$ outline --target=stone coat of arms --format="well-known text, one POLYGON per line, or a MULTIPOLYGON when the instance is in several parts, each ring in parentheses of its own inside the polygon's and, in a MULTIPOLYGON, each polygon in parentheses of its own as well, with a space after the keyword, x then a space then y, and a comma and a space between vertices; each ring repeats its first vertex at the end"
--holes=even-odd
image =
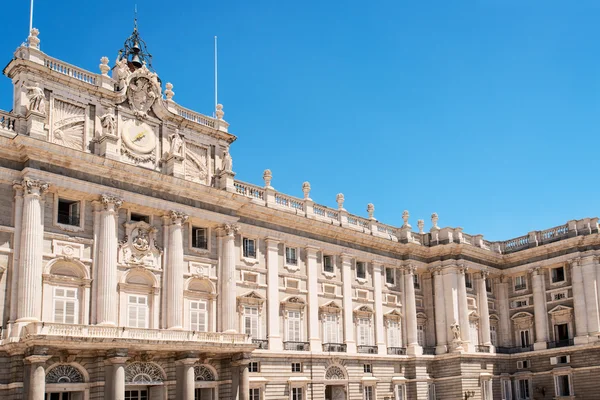
POLYGON ((162 250, 156 245, 155 240, 157 229, 143 221, 124 223, 126 234, 125 239, 119 244, 119 263, 135 266, 142 266, 155 269, 161 269, 161 256, 162 250))
POLYGON ((147 113, 159 97, 160 99, 161 90, 157 75, 149 70, 144 66, 129 75, 126 80, 126 92, 129 103, 134 113, 138 117, 143 118, 147 117, 147 113))

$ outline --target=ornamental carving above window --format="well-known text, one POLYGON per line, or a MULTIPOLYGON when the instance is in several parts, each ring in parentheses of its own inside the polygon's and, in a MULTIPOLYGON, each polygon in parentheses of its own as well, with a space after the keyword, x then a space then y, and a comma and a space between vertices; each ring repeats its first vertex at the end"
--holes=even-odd
POLYGON ((151 362, 134 362, 127 365, 125 369, 125 379, 126 383, 139 384, 155 384, 163 382, 163 375, 159 366, 151 362))
POLYGON ((195 366, 194 369, 195 380, 198 381, 214 381, 215 377, 212 371, 208 368, 205 366, 201 365, 199 366, 195 366))
POLYGON ((83 375, 81 373, 78 369, 70 365, 61 364, 53 368, 47 373, 46 378, 46 383, 83 383, 84 381, 83 375))
POLYGON ((325 375, 325 379, 328 380, 341 380, 345 379, 345 375, 343 371, 340 367, 336 366, 330 366, 327 370, 325 375))

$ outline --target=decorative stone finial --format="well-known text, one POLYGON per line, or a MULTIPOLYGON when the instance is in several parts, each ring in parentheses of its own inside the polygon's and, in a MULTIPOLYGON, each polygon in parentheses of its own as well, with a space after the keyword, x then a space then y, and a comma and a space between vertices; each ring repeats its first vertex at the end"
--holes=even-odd
POLYGON ((28 37, 28 44, 30 48, 39 49, 39 47, 40 39, 38 38, 39 32, 40 31, 36 28, 32 28, 28 37))
POLYGON ((224 115, 223 106, 222 104, 217 104, 216 108, 216 112, 215 113, 218 120, 223 120, 224 115))
POLYGON ((343 194, 342 193, 338 193, 336 197, 336 201, 338 205, 338 209, 340 210, 344 210, 344 207, 343 207, 345 199, 343 194))
POLYGON ((403 224, 402 228, 411 228, 411 226, 408 222, 410 215, 408 211, 409 210, 404 210, 402 214, 403 224))
POLYGON ((165 96, 167 100, 171 100, 175 93, 173 91, 173 84, 169 82, 165 84, 166 89, 165 92, 165 96))
POLYGON ((424 232, 424 220, 420 219, 421 220, 418 220, 417 224, 419 231, 420 234, 423 234, 424 232))
POLYGON ((110 71, 110 67, 108 64, 109 60, 108 57, 104 56, 100 59, 101 63, 99 66, 100 72, 101 70, 102 75, 107 76, 108 76, 108 72, 110 71))
POLYGON ((433 230, 437 230, 441 229, 437 226, 438 220, 439 218, 437 213, 433 212, 431 216, 432 225, 433 225, 431 229, 433 230))
POLYGON ((310 200, 310 196, 309 198, 311 188, 310 183, 307 181, 302 184, 302 190, 304 194, 304 199, 306 200, 310 200))
POLYGON ((265 187, 268 188, 270 188, 271 187, 272 173, 270 169, 266 169, 263 173, 263 178, 265 183, 265 187))
POLYGON ((369 219, 374 219, 373 215, 375 210, 374 204, 373 203, 369 203, 367 206, 367 210, 369 217, 369 219))

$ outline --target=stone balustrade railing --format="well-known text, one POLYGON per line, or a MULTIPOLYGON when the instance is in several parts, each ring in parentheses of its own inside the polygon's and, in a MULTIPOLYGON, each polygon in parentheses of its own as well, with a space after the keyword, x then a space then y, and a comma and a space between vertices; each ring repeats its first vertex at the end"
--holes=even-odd
POLYGON ((11 113, 0 110, 0 130, 12 133, 14 134, 18 132, 18 125, 20 117, 11 113))
POLYGON ((202 114, 196 112, 188 109, 176 104, 175 107, 178 115, 186 119, 191 121, 211 128, 215 128, 215 120, 202 114))
POLYGON ((40 335, 50 337, 70 337, 119 339, 130 339, 164 341, 182 341, 206 343, 247 344, 253 343, 248 335, 235 333, 204 332, 190 331, 177 331, 153 329, 146 329, 123 327, 112 327, 88 325, 75 325, 38 322, 40 323, 31 323, 24 327, 21 337, 25 339, 40 335))
POLYGON ((63 62, 49 57, 45 57, 44 62, 45 66, 56 72, 66 75, 80 81, 93 85, 97 84, 99 75, 91 73, 85 70, 63 62))

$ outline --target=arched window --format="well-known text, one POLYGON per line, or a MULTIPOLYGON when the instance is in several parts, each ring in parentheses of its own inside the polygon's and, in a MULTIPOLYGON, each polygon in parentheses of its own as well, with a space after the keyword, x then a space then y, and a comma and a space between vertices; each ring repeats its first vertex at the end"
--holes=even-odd
POLYGON ((328 380, 342 380, 346 379, 346 375, 342 367, 337 365, 333 365, 329 367, 328 367, 325 374, 325 379, 328 380))
POLYGON ((43 320, 49 322, 65 324, 74 324, 87 323, 86 317, 87 313, 87 300, 89 297, 90 281, 88 274, 87 267, 77 260, 61 258, 50 261, 47 265, 43 277, 43 320))
POLYGON ((190 330, 203 332, 210 331, 214 331, 214 322, 212 318, 215 295, 215 291, 214 286, 209 279, 196 277, 189 280, 184 294, 185 296, 186 308, 189 314, 185 316, 186 324, 190 330))
POLYGON ((164 380, 163 372, 159 366, 152 362, 132 362, 125 367, 125 380, 127 384, 148 385, 153 385, 162 384, 164 380))
POLYGON ((215 375, 211 369, 203 365, 199 365, 194 367, 194 373, 196 382, 197 381, 215 381, 215 375))
POLYGON ((61 383, 84 383, 84 378, 81 372, 76 368, 71 365, 65 364, 61 364, 49 369, 46 375, 46 384, 61 383))
POLYGON ((157 302, 156 298, 158 291, 154 289, 157 287, 156 279, 151 272, 142 267, 138 267, 130 270, 123 278, 124 281, 119 285, 121 304, 121 325, 133 328, 153 328, 155 324, 154 322, 153 307, 157 302))

